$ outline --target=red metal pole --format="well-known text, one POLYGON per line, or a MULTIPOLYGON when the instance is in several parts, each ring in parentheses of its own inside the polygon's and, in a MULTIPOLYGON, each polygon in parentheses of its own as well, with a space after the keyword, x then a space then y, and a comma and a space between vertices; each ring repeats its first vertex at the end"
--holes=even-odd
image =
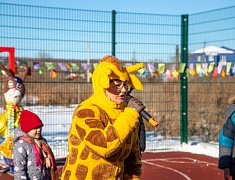
POLYGON ((0 47, 0 52, 9 52, 8 67, 11 72, 15 74, 15 48, 13 47, 0 47))

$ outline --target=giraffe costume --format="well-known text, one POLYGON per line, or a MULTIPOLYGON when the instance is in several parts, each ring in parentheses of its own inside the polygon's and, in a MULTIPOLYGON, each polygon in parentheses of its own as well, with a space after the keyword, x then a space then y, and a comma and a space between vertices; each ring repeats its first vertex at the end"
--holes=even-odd
POLYGON ((62 173, 61 179, 66 180, 119 180, 128 179, 139 180, 142 172, 141 169, 141 164, 140 151, 138 145, 138 123, 139 113, 130 107, 125 107, 125 104, 118 105, 108 99, 103 90, 110 87, 109 83, 110 79, 119 79, 122 81, 127 81, 131 87, 141 91, 143 88, 141 83, 138 78, 130 73, 144 67, 143 63, 132 66, 122 67, 120 62, 115 56, 106 56, 101 59, 92 76, 92 80, 94 93, 77 107, 74 113, 68 137, 68 148, 69 152, 62 173))

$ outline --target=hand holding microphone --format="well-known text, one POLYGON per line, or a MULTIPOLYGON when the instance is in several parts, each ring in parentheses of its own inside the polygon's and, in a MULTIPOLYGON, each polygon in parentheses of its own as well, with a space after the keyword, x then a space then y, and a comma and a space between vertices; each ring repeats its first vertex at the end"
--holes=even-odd
POLYGON ((126 95, 124 99, 125 104, 127 104, 127 106, 132 108, 136 110, 136 111, 140 113, 139 114, 153 126, 156 127, 160 124, 156 122, 155 119, 144 110, 145 108, 145 107, 141 101, 136 98, 133 97, 129 95, 126 95))
POLYGON ((139 99, 133 97, 129 95, 126 95, 124 99, 124 101, 127 105, 127 106, 132 108, 136 110, 136 111, 140 113, 145 107, 142 102, 138 100, 139 99))

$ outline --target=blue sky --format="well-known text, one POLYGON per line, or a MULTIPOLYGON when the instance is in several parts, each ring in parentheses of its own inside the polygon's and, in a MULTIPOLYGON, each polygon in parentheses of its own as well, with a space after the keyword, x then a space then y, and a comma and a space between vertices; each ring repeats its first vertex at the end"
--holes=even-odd
POLYGON ((67 8, 83 9, 90 10, 96 10, 109 11, 114 10, 122 12, 133 12, 144 13, 165 14, 170 14, 177 15, 186 14, 190 14, 212 10, 231 6, 235 6, 235 1, 233 0, 174 0, 162 0, 164 1, 158 0, 0 0, 0 2, 20 4, 31 5, 45 6, 49 6, 67 8))
MULTIPOLYGON (((119 22, 123 22, 123 19, 128 22, 138 20, 135 22, 139 23, 145 20, 143 14, 135 16, 135 13, 157 14, 165 24, 173 22, 172 26, 168 26, 162 32, 162 26, 156 31, 155 27, 147 25, 136 26, 136 23, 129 26, 124 26, 120 25, 116 28, 120 35, 116 39, 117 43, 115 55, 123 59, 132 59, 145 60, 155 61, 155 59, 161 59, 161 61, 167 61, 175 52, 175 45, 180 43, 179 29, 180 19, 180 15, 185 14, 193 14, 208 11, 235 6, 235 0, 167 0, 163 1, 157 0, 0 0, 1 3, 7 3, 50 7, 69 8, 84 10, 89 10, 106 11, 99 14, 108 14, 108 16, 98 16, 98 12, 93 12, 94 16, 86 16, 86 11, 82 11, 85 16, 80 15, 85 21, 81 23, 73 20, 76 16, 74 13, 68 14, 70 21, 66 21, 62 20, 58 23, 56 19, 51 20, 45 18, 32 21, 29 18, 31 11, 23 10, 18 11, 14 8, 7 9, 3 6, 1 14, 10 14, 11 16, 7 16, 8 20, 1 21, 0 26, 3 24, 1 32, 5 31, 5 38, 1 39, 1 46, 14 46, 17 50, 16 55, 24 57, 37 57, 40 51, 48 54, 53 58, 63 58, 86 59, 88 48, 92 58, 102 57, 105 54, 111 53, 110 23, 103 23, 108 21, 112 10, 119 12, 131 12, 131 16, 124 13, 119 15, 119 22), (18 20, 13 26, 14 18, 19 19, 23 13, 28 13, 26 20, 18 20), (95 19, 92 29, 88 27, 90 23, 87 20, 91 17, 95 19), (147 31, 137 38, 133 37, 140 32, 144 32, 147 27, 147 31), (55 30, 52 36, 49 30, 46 34, 46 29, 55 30), (93 32, 94 25, 98 32, 93 32), (19 16, 12 16, 15 12, 19 16), (19 23, 18 28, 13 27, 19 23), (178 15, 172 17, 167 15, 178 15), (24 27, 31 27, 26 30, 24 27), (128 31, 133 28, 131 33, 128 31), (137 19, 132 17, 138 17, 137 19)), ((193 37, 197 39, 193 41, 196 46, 191 47, 190 52, 203 47, 205 41, 212 41, 214 45, 221 46, 213 42, 216 38, 221 43, 221 39, 225 40, 230 38, 225 38, 230 33, 223 34, 223 39, 212 33, 211 38, 205 33, 201 33, 193 37)), ((223 29, 230 30, 232 34, 234 31, 229 29, 234 25, 232 17, 230 20, 223 29)), ((34 12, 39 14, 46 17, 48 12, 45 8, 39 8, 42 10, 34 12)), ((68 12, 69 10, 53 8, 49 14, 59 12, 68 12)), ((222 45, 229 47, 234 47, 234 41, 230 40, 222 45)), ((207 26, 207 32, 216 25, 215 24, 207 26)), ((231 13, 226 11, 222 11, 221 15, 231 13)), ((58 18, 62 17, 64 13, 58 13, 58 18)), ((21 9, 27 8, 36 9, 32 7, 25 6, 21 9)), ((196 30, 200 29, 204 24, 200 26, 196 26, 196 30)), ((206 31, 203 27, 199 32, 206 31)), ((199 16, 200 22, 203 18, 203 16, 199 16)))

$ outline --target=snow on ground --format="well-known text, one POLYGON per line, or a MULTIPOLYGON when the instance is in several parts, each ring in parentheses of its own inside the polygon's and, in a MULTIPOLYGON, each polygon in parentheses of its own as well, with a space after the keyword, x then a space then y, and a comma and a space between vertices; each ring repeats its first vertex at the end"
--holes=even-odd
MULTIPOLYGON (((71 122, 72 116, 75 106, 68 107, 50 106, 46 107, 42 106, 32 106, 28 107, 23 107, 36 113, 42 120, 44 124, 42 135, 46 138, 56 157, 65 157, 67 154, 67 138, 71 122)), ((162 136, 158 134, 154 134, 154 132, 146 132, 146 138, 147 142, 146 152, 154 152, 173 151, 188 152, 196 154, 201 154, 206 155, 212 157, 218 158, 218 143, 213 142, 209 143, 200 142, 196 140, 189 140, 187 144, 186 143, 180 144, 179 137, 177 137, 166 139, 162 136)))

